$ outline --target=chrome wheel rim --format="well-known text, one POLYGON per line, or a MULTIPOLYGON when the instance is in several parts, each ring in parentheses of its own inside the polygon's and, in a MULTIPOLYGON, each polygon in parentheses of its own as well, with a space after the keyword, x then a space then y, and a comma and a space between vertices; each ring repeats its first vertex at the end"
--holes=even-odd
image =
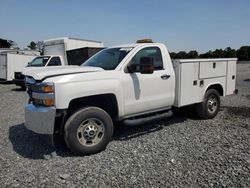
POLYGON ((82 144, 84 146, 93 146, 98 144, 103 139, 104 131, 104 125, 102 121, 98 119, 94 118, 91 118, 84 120, 78 128, 77 131, 77 138, 81 145, 82 144))
POLYGON ((208 99, 207 104, 207 106, 209 113, 212 113, 216 112, 218 105, 218 101, 216 96, 215 95, 211 95, 208 99))

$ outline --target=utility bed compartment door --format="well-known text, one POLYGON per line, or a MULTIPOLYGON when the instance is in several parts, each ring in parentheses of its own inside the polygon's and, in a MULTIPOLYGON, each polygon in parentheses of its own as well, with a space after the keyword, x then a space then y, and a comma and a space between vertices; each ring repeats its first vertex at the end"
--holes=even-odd
POLYGON ((200 87, 200 84, 198 76, 199 68, 199 63, 193 62, 195 63, 185 63, 181 64, 180 86, 179 99, 180 104, 183 106, 190 104, 193 104, 199 102, 203 97, 203 91, 202 93, 203 87, 200 87))
POLYGON ((200 62, 199 78, 202 79, 218 77, 226 76, 227 70, 227 61, 210 61, 206 62, 200 62))
POLYGON ((236 78, 236 61, 228 61, 228 65, 227 78, 226 95, 228 95, 233 94, 235 90, 236 78))
POLYGON ((7 71, 6 73, 7 69, 7 55, 5 54, 0 54, 0 79, 7 79, 7 71))
POLYGON ((199 61, 193 61, 195 62, 182 63, 178 61, 174 61, 174 68, 176 76, 175 99, 174 106, 179 107, 197 103, 201 102, 203 98, 203 93, 204 87, 199 86, 201 83, 199 79, 199 61))

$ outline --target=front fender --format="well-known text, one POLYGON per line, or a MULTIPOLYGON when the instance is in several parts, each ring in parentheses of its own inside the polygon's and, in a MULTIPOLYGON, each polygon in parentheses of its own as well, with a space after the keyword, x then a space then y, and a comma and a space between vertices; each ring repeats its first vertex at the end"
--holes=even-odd
POLYGON ((124 116, 124 112, 123 103, 124 105, 123 98, 122 88, 119 81, 114 79, 105 79, 103 80, 91 80, 80 82, 75 82, 59 83, 55 84, 55 91, 56 107, 58 109, 67 109, 69 106, 70 102, 74 99, 78 98, 91 96, 105 94, 114 94, 116 97, 118 106, 119 116, 120 117, 124 116))

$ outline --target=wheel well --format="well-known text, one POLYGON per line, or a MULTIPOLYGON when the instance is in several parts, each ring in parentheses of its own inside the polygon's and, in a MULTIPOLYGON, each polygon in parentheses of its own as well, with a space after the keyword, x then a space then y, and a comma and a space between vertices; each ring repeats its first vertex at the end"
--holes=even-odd
POLYGON ((206 92, 207 91, 210 89, 214 89, 218 91, 221 96, 223 96, 224 93, 223 88, 220 84, 213 84, 215 85, 211 85, 207 88, 206 92))
POLYGON ((101 108, 107 112, 110 116, 113 120, 114 119, 117 117, 118 117, 118 106, 116 96, 113 94, 100 94, 102 95, 97 95, 85 97, 74 99, 70 102, 69 107, 67 111, 67 116, 69 116, 78 109, 83 107, 86 106, 95 106, 101 108))

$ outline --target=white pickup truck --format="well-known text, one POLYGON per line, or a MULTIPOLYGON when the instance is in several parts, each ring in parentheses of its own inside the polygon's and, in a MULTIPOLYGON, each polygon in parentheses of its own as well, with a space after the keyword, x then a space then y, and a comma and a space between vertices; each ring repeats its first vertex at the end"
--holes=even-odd
POLYGON ((30 62, 26 62, 27 67, 23 66, 21 70, 15 72, 15 79, 13 79, 13 83, 18 86, 20 86, 24 89, 26 89, 24 81, 24 76, 22 72, 23 70, 28 69, 35 70, 33 69, 38 67, 57 66, 80 65, 96 53, 104 48, 103 46, 103 42, 83 39, 72 38, 68 37, 60 38, 45 40, 44 39, 43 56, 39 56, 35 58, 30 62))
POLYGON ((234 94, 235 90, 236 70, 236 65, 237 59, 200 59, 178 60, 172 61, 165 45, 160 43, 146 42, 140 41, 137 43, 118 46, 105 49, 96 54, 79 67, 72 66, 52 68, 44 68, 25 72, 30 102, 25 108, 25 126, 34 132, 46 135, 53 141, 53 137, 57 134, 63 135, 68 148, 79 155, 92 154, 104 150, 112 138, 113 132, 113 123, 117 121, 131 126, 168 117, 172 115, 171 107, 180 107, 190 105, 195 105, 198 113, 201 117, 207 119, 215 117, 220 107, 220 96, 224 96, 234 94))

